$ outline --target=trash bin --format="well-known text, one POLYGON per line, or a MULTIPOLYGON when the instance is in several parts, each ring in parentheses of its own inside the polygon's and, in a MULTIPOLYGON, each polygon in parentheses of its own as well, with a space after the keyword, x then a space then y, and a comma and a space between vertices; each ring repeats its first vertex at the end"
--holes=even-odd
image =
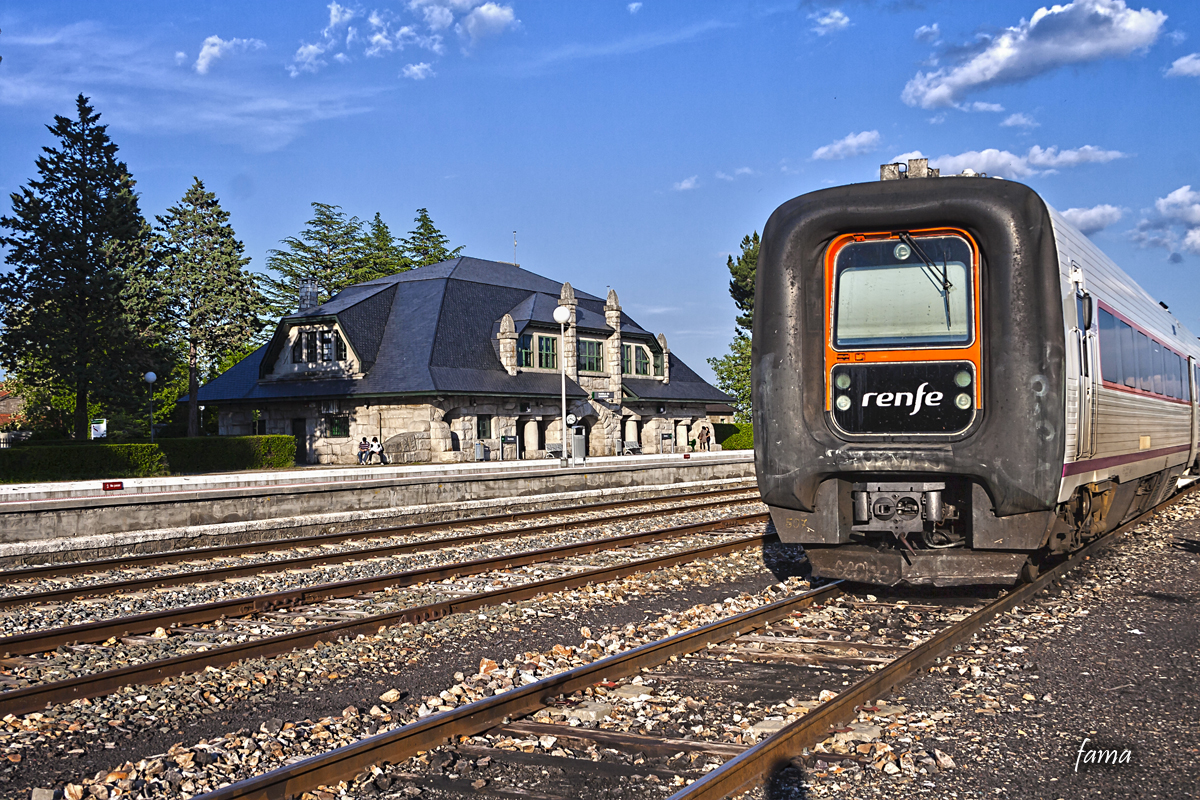
POLYGON ((486 445, 481 441, 475 441, 475 461, 482 461, 486 460, 486 445))

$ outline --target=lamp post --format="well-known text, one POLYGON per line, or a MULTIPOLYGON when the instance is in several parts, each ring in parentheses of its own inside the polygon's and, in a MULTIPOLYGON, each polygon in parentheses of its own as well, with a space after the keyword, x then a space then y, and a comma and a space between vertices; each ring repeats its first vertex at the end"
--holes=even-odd
POLYGON ((565 466, 567 455, 567 406, 566 402, 565 327, 570 318, 570 308, 560 305, 553 311, 553 317, 555 321, 560 323, 561 343, 560 347, 561 387, 562 429, 562 461, 565 466))
POLYGON ((146 372, 143 379, 150 385, 149 402, 149 420, 150 442, 154 443, 153 416, 153 385, 157 377, 154 372, 146 372))

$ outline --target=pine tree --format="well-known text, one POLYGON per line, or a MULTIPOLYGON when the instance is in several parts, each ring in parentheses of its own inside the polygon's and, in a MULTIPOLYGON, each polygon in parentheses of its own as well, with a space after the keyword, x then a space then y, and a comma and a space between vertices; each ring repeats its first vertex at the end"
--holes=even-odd
POLYGON ((402 244, 395 239, 380 214, 376 213, 373 219, 361 237, 359 247, 359 268, 355 277, 355 282, 364 282, 406 271, 413 268, 413 264, 404 251, 402 244))
POLYGON ((715 372, 717 387, 733 398, 736 411, 735 418, 737 422, 750 422, 751 402, 751 338, 738 330, 730 347, 730 352, 723 357, 712 357, 706 360, 715 372))
POLYGON ((438 263, 458 257, 464 248, 460 246, 451 250, 447 247, 449 240, 434 224, 426 208, 419 208, 415 219, 416 227, 403 242, 404 251, 415 268, 438 263))
POLYGON ((201 381, 212 375, 229 353, 240 351, 261 326, 257 316, 264 305, 253 275, 245 269, 250 261, 229 223, 229 216, 213 193, 207 191, 199 178, 195 178, 178 205, 168 208, 165 215, 157 217, 158 244, 164 266, 168 296, 167 315, 170 320, 173 342, 186 365, 188 402, 187 436, 199 436, 200 426, 197 392, 201 381))
POLYGON ((287 237, 281 242, 287 249, 270 249, 266 266, 280 277, 264 277, 261 282, 270 314, 276 318, 295 313, 298 307, 299 289, 301 280, 310 279, 316 281, 319 302, 325 302, 344 288, 356 282, 361 266, 361 236, 362 222, 356 217, 347 218, 341 207, 313 202, 314 217, 307 222, 304 232, 298 237, 287 237))
POLYGON ((11 197, 13 215, 0 218, 0 228, 8 229, 0 242, 8 248, 7 263, 16 268, 0 279, 0 292, 7 300, 0 307, 0 365, 28 385, 69 392, 74 397, 71 428, 76 439, 88 436, 89 401, 101 397, 128 408, 139 405, 147 390, 139 377, 157 365, 154 347, 160 335, 155 313, 162 296, 157 292, 150 229, 139 210, 134 182, 88 99, 81 94, 76 98, 76 120, 58 115, 49 130, 59 141, 57 147, 46 147, 35 163, 39 175, 11 197))
POLYGON ((754 300, 756 267, 760 244, 760 236, 756 231, 751 235, 745 236, 741 243, 741 251, 736 261, 731 254, 727 260, 727 266, 731 274, 729 289, 731 296, 741 313, 736 319, 737 325, 748 334, 752 327, 754 300))

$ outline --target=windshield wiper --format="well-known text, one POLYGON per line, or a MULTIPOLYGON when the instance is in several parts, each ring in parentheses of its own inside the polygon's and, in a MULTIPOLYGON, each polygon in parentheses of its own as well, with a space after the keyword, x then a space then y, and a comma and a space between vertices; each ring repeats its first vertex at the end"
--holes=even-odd
POLYGON ((943 299, 947 330, 952 328, 949 298, 949 292, 952 287, 951 283, 948 279, 948 261, 944 260, 940 276, 938 274, 938 266, 925 253, 909 233, 905 232, 900 232, 896 235, 917 254, 924 264, 922 271, 939 292, 943 299))

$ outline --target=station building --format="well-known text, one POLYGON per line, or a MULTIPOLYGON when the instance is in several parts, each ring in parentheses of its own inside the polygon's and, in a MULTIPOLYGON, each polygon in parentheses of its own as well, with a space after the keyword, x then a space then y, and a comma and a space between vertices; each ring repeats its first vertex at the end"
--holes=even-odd
POLYGON ((199 403, 217 407, 221 435, 284 434, 296 436, 298 459, 310 463, 356 463, 360 439, 379 437, 392 463, 473 461, 481 451, 487 459, 539 458, 562 453, 561 367, 566 366, 568 415, 576 418, 570 435, 582 435, 588 456, 679 451, 711 426, 706 407, 731 400, 671 354, 665 336, 647 331, 623 312, 614 290, 604 300, 506 263, 462 257, 352 286, 317 306, 313 287, 302 287, 299 312, 281 319, 270 342, 198 390, 199 403), (571 311, 564 336, 552 315, 559 304, 571 311))

